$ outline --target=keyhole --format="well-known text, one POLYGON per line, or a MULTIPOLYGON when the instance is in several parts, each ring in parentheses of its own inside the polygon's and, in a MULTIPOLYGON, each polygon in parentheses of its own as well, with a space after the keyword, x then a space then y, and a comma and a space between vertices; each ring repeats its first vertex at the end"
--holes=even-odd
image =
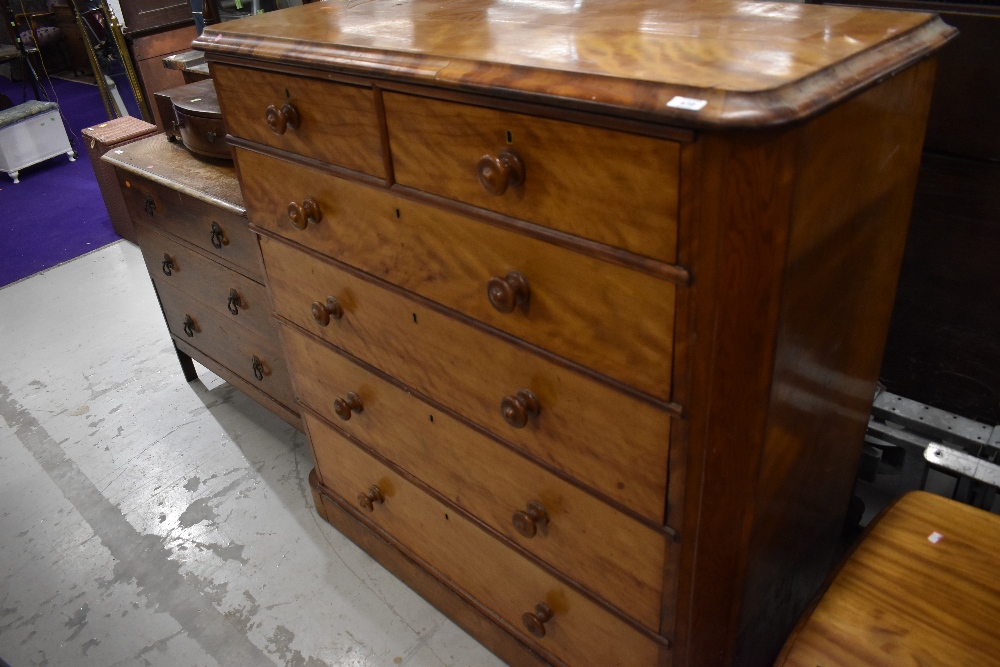
POLYGON ((509 129, 506 132, 506 140, 508 144, 512 144, 513 140, 512 133, 509 129))
POLYGON ((286 98, 290 98, 290 94, 288 89, 285 89, 286 97, 286 98))
POLYGON ((417 322, 417 317, 415 313, 412 314, 413 319, 413 323, 416 324, 417 322))
POLYGON ((433 415, 429 415, 430 421, 431 422, 433 423, 434 422, 434 418, 433 415))
POLYGON ((400 210, 398 208, 394 210, 397 218, 400 218, 401 216, 400 210))

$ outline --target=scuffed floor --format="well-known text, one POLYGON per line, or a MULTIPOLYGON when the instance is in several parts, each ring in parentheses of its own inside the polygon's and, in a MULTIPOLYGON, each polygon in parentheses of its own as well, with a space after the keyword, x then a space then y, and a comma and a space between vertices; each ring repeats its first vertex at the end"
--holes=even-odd
POLYGON ((171 667, 280 665, 285 667, 450 666, 486 666, 503 664, 316 515, 306 479, 313 461, 305 437, 200 366, 200 380, 185 383, 138 249, 121 242, 0 290, 0 657, 15 667, 162 665, 171 667))

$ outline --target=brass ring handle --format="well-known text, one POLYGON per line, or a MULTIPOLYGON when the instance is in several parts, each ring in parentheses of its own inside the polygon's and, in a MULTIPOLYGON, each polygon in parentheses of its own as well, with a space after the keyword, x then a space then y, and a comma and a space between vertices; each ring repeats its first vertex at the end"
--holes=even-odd
POLYGON ((273 104, 268 106, 265 111, 265 119, 271 131, 278 135, 284 134, 287 128, 297 129, 300 124, 300 116, 295 106, 290 103, 285 103, 280 109, 273 104))
POLYGON ((522 389, 515 394, 504 397, 501 402, 501 413, 507 423, 514 428, 523 428, 527 423, 529 417, 537 417, 540 412, 540 405, 536 396, 530 390, 522 389))
POLYGON ((221 249, 223 245, 228 244, 228 240, 226 237, 224 232, 221 227, 217 222, 213 221, 211 224, 211 232, 210 239, 212 246, 217 249, 221 249))
POLYGON ((504 149, 497 155, 488 154, 481 157, 477 165, 477 173, 480 184, 489 193, 498 196, 504 194, 509 187, 516 187, 525 181, 525 166, 520 157, 511 149, 504 149))
POLYGON ((239 308, 241 304, 241 297, 235 288, 231 288, 227 304, 228 310, 234 315, 239 315, 239 308))
POLYGON ((322 219, 322 212, 317 202, 312 197, 306 197, 301 204, 293 201, 288 205, 287 214, 293 226, 298 229, 304 230, 309 223, 318 224, 322 219))
POLYGON ((487 282, 487 295, 490 302, 496 310, 502 313, 511 313, 517 305, 526 305, 530 298, 530 288, 527 278, 522 274, 516 271, 510 271, 502 278, 494 276, 487 282))
POLYGON ((355 392, 347 392, 346 398, 337 398, 334 402, 334 411, 340 419, 346 421, 350 419, 353 413, 359 413, 363 412, 363 405, 360 397, 355 392))
POLYGON ((534 613, 529 612, 522 615, 522 621, 527 630, 533 635, 539 638, 543 638, 546 634, 545 623, 552 619, 553 613, 551 609, 543 603, 536 604, 534 613))
POLYGON ((165 252, 163 256, 162 269, 163 273, 167 276, 171 276, 176 266, 172 258, 165 252))
POLYGON ((331 296, 324 302, 316 301, 311 304, 311 313, 313 318, 319 326, 325 327, 330 323, 331 317, 334 319, 340 319, 343 315, 343 310, 339 300, 331 296))
POLYGON ((537 501, 530 501, 527 505, 527 511, 520 510, 513 513, 513 524, 518 533, 527 538, 531 538, 536 535, 538 526, 546 526, 549 521, 549 517, 543 505, 537 501))
POLYGON ((252 368, 254 376, 258 381, 263 381, 265 375, 262 363, 260 359, 256 355, 252 355, 252 368))
POLYGON ((183 331, 187 337, 194 337, 196 330, 196 325, 192 318, 188 315, 186 315, 183 324, 183 331))
POLYGON ((380 504, 384 502, 384 496, 378 487, 374 485, 369 487, 367 492, 358 493, 358 498, 359 506, 367 511, 372 512, 375 504, 380 504))

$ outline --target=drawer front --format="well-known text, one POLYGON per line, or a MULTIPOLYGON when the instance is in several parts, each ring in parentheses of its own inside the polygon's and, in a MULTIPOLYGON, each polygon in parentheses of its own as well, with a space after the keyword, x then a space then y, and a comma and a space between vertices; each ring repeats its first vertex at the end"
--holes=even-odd
POLYGON ((160 231, 177 236, 209 254, 231 263, 247 275, 259 282, 264 282, 256 236, 249 231, 246 218, 237 215, 143 178, 118 170, 118 176, 130 215, 137 222, 149 225, 160 231))
POLYGON ((679 155, 679 146, 674 142, 490 109, 396 93, 385 93, 384 97, 395 179, 403 184, 667 262, 676 262, 679 155), (487 180, 494 192, 506 186, 501 195, 490 192, 480 181, 488 170, 491 175, 487 180), (499 161, 487 169, 484 155, 499 161))
POLYGON ((279 346, 276 321, 272 318, 270 301, 264 286, 215 262, 144 225, 136 225, 138 242, 149 272, 160 282, 177 288, 212 308, 224 317, 231 318, 256 333, 275 347, 279 346))
POLYGON ((284 359, 278 348, 260 338, 251 331, 217 313, 211 308, 170 286, 158 278, 154 279, 170 332, 286 406, 292 408, 296 405, 284 359), (189 317, 191 322, 186 332, 185 322, 189 317))
POLYGON ((670 392, 675 292, 673 284, 527 237, 308 169, 240 149, 238 158, 248 203, 248 215, 254 223, 535 344, 668 401, 670 392), (291 224, 287 211, 290 199, 308 196, 322 212, 319 222, 300 229, 291 224), (488 286, 500 289, 494 306, 488 293, 488 286), (524 283, 507 276, 512 272, 522 275, 524 283), (274 172, 283 174, 282 179, 273 179, 274 172))
POLYGON ((658 663, 660 645, 493 538, 315 420, 309 420, 308 429, 325 486, 358 508, 360 503, 359 494, 368 494, 374 485, 384 500, 372 503, 372 511, 359 510, 425 561, 442 576, 495 612, 530 642, 537 644, 571 665, 650 667, 658 663), (546 604, 552 611, 552 617, 544 623, 544 636, 538 639, 527 632, 522 616, 534 612, 538 603, 546 604))
POLYGON ((373 89, 321 80, 213 64, 212 72, 223 116, 231 135, 297 154, 310 157, 385 179, 385 167, 373 89), (287 105, 295 110, 290 113, 281 111, 287 105), (268 111, 272 107, 278 114, 271 113, 269 122, 268 111))
POLYGON ((659 629, 667 538, 536 465, 520 455, 437 410, 403 390, 287 327, 282 332, 289 366, 298 370, 296 384, 299 399, 364 443, 543 560, 654 630, 659 629), (361 411, 334 410, 334 398, 345 398, 353 392, 360 401, 361 411))
POLYGON ((465 416, 543 460, 653 520, 662 521, 664 513, 670 414, 506 341, 362 279, 279 242, 261 238, 275 309, 279 314, 465 416), (344 315, 321 327, 310 314, 314 301, 321 309, 329 296, 338 299, 344 315), (500 410, 503 403, 517 426, 509 424, 500 410))

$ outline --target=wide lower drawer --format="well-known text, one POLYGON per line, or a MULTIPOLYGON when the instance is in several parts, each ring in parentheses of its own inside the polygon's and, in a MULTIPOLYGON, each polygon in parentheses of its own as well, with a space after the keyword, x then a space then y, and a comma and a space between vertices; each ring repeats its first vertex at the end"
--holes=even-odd
POLYGON ((374 523, 393 536, 447 580, 495 612, 522 636, 574 667, 654 666, 667 645, 652 639, 485 533, 472 523, 316 421, 308 421, 308 431, 312 439, 318 430, 323 445, 314 447, 322 483, 341 498, 357 503, 374 523))
POLYGON ((211 69, 223 116, 231 135, 375 176, 385 179, 385 164, 373 89, 317 79, 214 64, 211 69))
MULTIPOLYGON (((378 377, 315 341, 286 327, 282 333, 289 366, 297 371, 295 382, 299 400, 489 525, 653 630, 660 629, 664 559, 675 562, 667 536, 638 522, 485 435, 436 410, 398 386, 378 377)), ((323 446, 323 429, 311 429, 314 448, 323 446)))
POLYGON ((158 278, 153 278, 169 329, 173 335, 183 340, 284 405, 292 408, 296 405, 284 358, 277 348, 244 327, 218 314, 211 308, 170 286, 158 278))
POLYGON ((573 252, 563 248, 351 182, 246 150, 236 151, 248 204, 248 215, 255 224, 300 243, 661 398, 669 400, 673 341, 675 284, 573 252), (289 201, 308 199, 321 211, 319 221, 297 228, 288 217, 289 201))
POLYGON ((676 262, 679 167, 679 145, 675 142, 520 114, 404 94, 386 92, 384 99, 395 178, 399 183, 667 262, 676 262))
POLYGON ((118 169, 118 177, 129 212, 134 222, 147 224, 165 233, 171 234, 184 240, 211 255, 234 265, 251 278, 263 283, 260 258, 255 235, 250 232, 245 218, 154 182, 118 169))
POLYGON ((143 224, 136 225, 138 242, 149 272, 160 281, 187 293, 212 308, 224 317, 231 318, 255 332, 276 347, 279 346, 276 321, 271 317, 270 301, 264 286, 186 247, 167 236, 160 234, 143 224))
POLYGON ((502 335, 474 327, 422 303, 385 288, 278 241, 264 238, 260 239, 276 313, 358 357, 615 500, 657 522, 663 521, 671 418, 666 410, 569 368, 557 360, 529 350, 502 335), (317 313, 326 324, 321 326, 312 314, 317 313))

